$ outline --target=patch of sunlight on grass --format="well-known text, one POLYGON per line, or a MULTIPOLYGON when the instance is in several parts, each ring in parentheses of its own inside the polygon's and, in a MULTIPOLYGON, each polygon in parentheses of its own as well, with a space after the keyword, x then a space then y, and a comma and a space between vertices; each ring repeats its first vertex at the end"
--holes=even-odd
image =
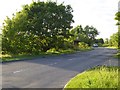
POLYGON ((0 54, 0 58, 8 57, 12 57, 12 56, 8 54, 2 55, 4 54, 0 54))

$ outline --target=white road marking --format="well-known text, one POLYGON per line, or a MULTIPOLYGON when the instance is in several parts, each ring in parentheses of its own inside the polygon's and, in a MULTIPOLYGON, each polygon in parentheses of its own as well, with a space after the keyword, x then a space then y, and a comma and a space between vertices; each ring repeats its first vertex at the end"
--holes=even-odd
POLYGON ((68 59, 70 61, 74 59, 68 59))
POLYGON ((15 74, 16 73, 18 73, 24 70, 21 70, 23 69, 16 71, 12 72, 15 74))
POLYGON ((54 65, 58 63, 56 62, 49 65, 54 65))

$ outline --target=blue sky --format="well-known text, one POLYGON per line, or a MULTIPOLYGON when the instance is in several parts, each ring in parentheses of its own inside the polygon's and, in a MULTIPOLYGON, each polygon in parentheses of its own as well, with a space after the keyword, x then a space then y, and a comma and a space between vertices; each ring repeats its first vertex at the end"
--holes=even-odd
MULTIPOLYGON (((74 17, 73 18, 75 22, 76 23, 72 24, 73 26, 82 25, 84 27, 86 25, 90 25, 91 27, 91 25, 97 28, 97 29, 100 33, 101 34, 97 37, 108 38, 114 33, 117 32, 117 26, 115 25, 117 21, 114 20, 115 14, 117 12, 118 8, 118 1, 120 0, 57 0, 58 3, 60 3, 64 2, 65 6, 66 5, 70 4, 72 7, 74 11, 73 14, 74 17)), ((1 0, 0 5, 0 12, 1 10, 0 19, 0 26, 1 26, 3 21, 6 17, 7 16, 11 17, 14 12, 15 14, 15 12, 20 10, 22 5, 24 4, 28 4, 32 2, 32 0, 1 0)), ((48 1, 46 0, 39 0, 42 1, 48 1)), ((53 1, 57 1, 55 0, 50 0, 53 1)))

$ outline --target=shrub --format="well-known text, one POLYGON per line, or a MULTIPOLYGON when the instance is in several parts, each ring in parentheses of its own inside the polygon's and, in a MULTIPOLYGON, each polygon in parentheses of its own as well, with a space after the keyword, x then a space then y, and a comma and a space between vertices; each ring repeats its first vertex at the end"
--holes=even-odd
POLYGON ((104 44, 101 46, 106 47, 110 46, 108 45, 110 44, 104 44))
POLYGON ((50 48, 52 49, 47 50, 47 53, 59 53, 59 51, 58 51, 54 48, 50 48))
POLYGON ((79 42, 79 48, 81 49, 85 49, 89 48, 88 44, 87 44, 83 42, 79 42))

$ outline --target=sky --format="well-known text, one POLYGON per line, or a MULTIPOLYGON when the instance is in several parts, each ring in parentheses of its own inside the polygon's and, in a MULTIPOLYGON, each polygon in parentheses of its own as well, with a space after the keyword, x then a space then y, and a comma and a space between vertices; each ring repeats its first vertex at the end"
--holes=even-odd
MULTIPOLYGON (((99 38, 109 38, 112 34, 117 32, 118 31, 117 28, 119 28, 115 25, 117 21, 114 20, 115 16, 115 14, 118 10, 118 1, 120 0, 50 0, 53 1, 57 1, 58 4, 64 2, 65 5, 71 5, 71 6, 73 9, 73 16, 74 16, 73 18, 75 22, 72 24, 74 27, 78 25, 82 25, 84 27, 87 25, 91 26, 91 25, 96 28, 99 32, 100 33, 98 37, 99 38)), ((29 4, 33 1, 31 0, 1 0, 0 3, 0 27, 2 27, 2 24, 4 20, 6 17, 7 16, 12 17, 12 14, 15 13, 15 12, 20 10, 22 5, 27 4, 29 4)), ((48 1, 46 0, 39 0, 42 1, 48 1)), ((38 0, 33 0, 36 1, 38 0)), ((0 32, 1 34, 1 30, 0 32)))

